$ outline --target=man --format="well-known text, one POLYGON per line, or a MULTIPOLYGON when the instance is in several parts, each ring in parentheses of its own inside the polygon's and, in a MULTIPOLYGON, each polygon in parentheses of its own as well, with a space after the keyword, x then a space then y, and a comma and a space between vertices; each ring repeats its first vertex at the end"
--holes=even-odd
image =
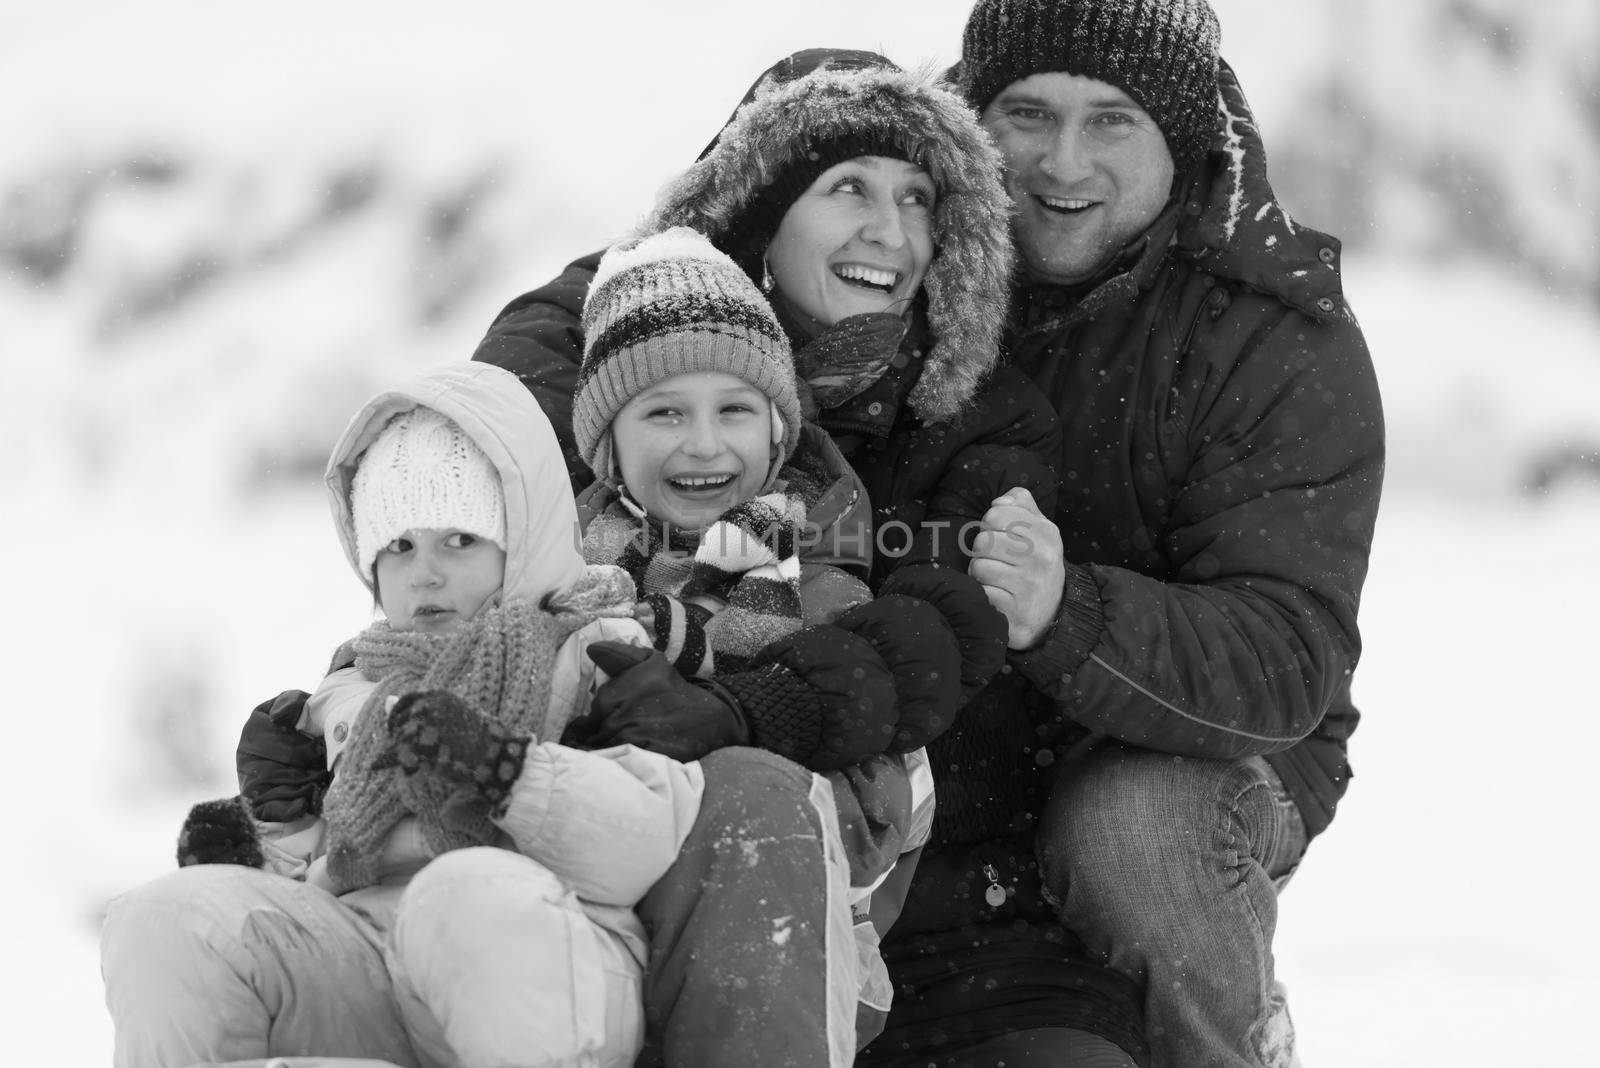
MULTIPOLYGON (((1360 649, 1356 618, 1380 493, 1384 438, 1379 393, 1362 335, 1340 292, 1337 241, 1294 223, 1272 197, 1258 134, 1233 73, 1218 59, 1219 25, 1205 0, 979 0, 970 16, 955 77, 1004 155, 1023 275, 1014 293, 1007 357, 1038 382, 1057 405, 1064 434, 1059 508, 1047 519, 1023 493, 991 510, 972 571, 1011 622, 1012 668, 1052 704, 1055 718, 1038 721, 1017 775, 1069 736, 1071 723, 1105 739, 1060 771, 1034 838, 1043 892, 1067 927, 1147 989, 1146 1029, 1155 1065, 1171 1068, 1291 1064, 1295 1035, 1272 970, 1277 893, 1313 837, 1327 827, 1350 776, 1345 744, 1358 719, 1348 688, 1360 649)), ((934 749, 936 768, 970 743, 961 733, 982 711, 982 697, 934 749)), ((909 930, 920 925, 915 889, 905 915, 909 930)), ((1039 786, 1010 803, 1036 811, 1039 786)))

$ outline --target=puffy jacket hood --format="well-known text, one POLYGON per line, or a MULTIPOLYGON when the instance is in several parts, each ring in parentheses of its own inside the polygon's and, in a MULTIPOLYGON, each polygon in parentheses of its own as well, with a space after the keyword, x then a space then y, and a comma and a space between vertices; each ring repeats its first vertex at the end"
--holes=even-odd
POLYGON ((908 402, 925 423, 952 419, 971 400, 996 362, 1007 307, 1013 255, 1009 226, 1011 204, 1002 182, 1000 156, 963 101, 931 76, 862 62, 862 53, 815 51, 801 54, 821 63, 796 78, 792 56, 768 71, 699 161, 670 185, 639 231, 650 234, 680 224, 701 231, 726 252, 731 229, 761 193, 809 144, 870 134, 889 135, 930 173, 938 192, 933 231, 936 254, 924 280, 923 293, 933 342, 908 402))
POLYGON ((1219 107, 1222 113, 1221 130, 1205 162, 1186 186, 1176 240, 1178 251, 1198 257, 1207 272, 1235 280, 1274 297, 1312 317, 1323 319, 1349 314, 1343 297, 1338 263, 1339 241, 1295 222, 1278 202, 1268 181, 1265 149, 1251 110, 1233 70, 1223 61, 1219 70, 1219 107))
POLYGON ((506 561, 503 596, 537 603, 548 593, 568 586, 584 574, 577 514, 561 450, 552 427, 530 392, 514 374, 484 362, 459 362, 440 366, 370 400, 351 420, 332 452, 325 476, 331 511, 346 557, 370 590, 373 578, 359 569, 349 492, 361 456, 393 415, 424 406, 451 419, 486 453, 500 476, 505 499, 506 561))

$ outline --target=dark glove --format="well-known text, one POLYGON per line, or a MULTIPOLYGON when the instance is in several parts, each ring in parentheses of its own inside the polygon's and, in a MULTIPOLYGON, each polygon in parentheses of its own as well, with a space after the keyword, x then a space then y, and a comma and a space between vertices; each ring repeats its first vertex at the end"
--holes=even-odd
POLYGON ((332 778, 326 766, 326 749, 323 739, 300 732, 295 726, 310 695, 301 690, 288 690, 254 708, 243 728, 236 752, 236 766, 242 796, 256 818, 266 821, 288 822, 306 815, 320 814, 323 796, 332 778))
POLYGON ((834 625, 817 625, 784 636, 765 647, 745 670, 725 675, 719 679, 738 700, 750 725, 750 744, 783 756, 813 771, 827 772, 850 766, 884 752, 893 740, 897 715, 895 677, 868 640, 834 625))
POLYGON ((1008 627, 1005 616, 992 605, 980 584, 963 571, 930 565, 903 566, 887 577, 880 590, 881 595, 898 594, 920 598, 937 608, 954 633, 960 649, 961 662, 962 705, 984 687, 1006 663, 1008 627))
POLYGON ((259 868, 264 866, 265 861, 256 827, 242 797, 234 797, 195 804, 187 814, 178 840, 177 859, 180 867, 202 864, 234 864, 259 868))
POLYGON ((564 738, 578 746, 591 749, 630 743, 687 763, 718 749, 750 743, 750 731, 738 699, 721 686, 704 679, 685 679, 659 651, 622 642, 597 642, 586 647, 590 659, 611 678, 597 690, 588 713, 569 724, 564 738))
POLYGON ((885 751, 902 754, 923 746, 951 726, 961 701, 960 652, 953 630, 938 609, 923 599, 890 593, 846 611, 835 625, 866 639, 893 675, 896 698, 895 732, 885 751))
POLYGON ((496 811, 501 810, 521 772, 531 737, 507 732, 451 691, 437 690, 409 693, 400 697, 388 714, 388 728, 393 743, 396 761, 405 776, 433 773, 454 787, 474 793, 496 811))

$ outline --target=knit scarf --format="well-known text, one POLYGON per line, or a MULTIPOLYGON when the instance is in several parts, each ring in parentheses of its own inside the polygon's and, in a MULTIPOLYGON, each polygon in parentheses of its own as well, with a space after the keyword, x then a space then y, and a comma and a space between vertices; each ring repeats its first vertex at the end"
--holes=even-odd
POLYGON ((838 407, 859 395, 883 377, 897 354, 908 330, 908 321, 901 316, 887 313, 865 313, 848 317, 806 339, 794 316, 784 314, 784 305, 779 303, 780 318, 795 344, 794 361, 801 388, 802 411, 807 419, 817 420, 822 412, 838 407))
POLYGON ((632 615, 634 584, 618 568, 590 568, 575 583, 537 605, 517 598, 487 609, 452 631, 437 634, 394 630, 386 621, 374 624, 353 641, 357 669, 376 686, 360 713, 324 801, 330 878, 344 891, 377 882, 378 861, 391 830, 407 815, 416 815, 426 843, 436 852, 496 842, 499 834, 482 799, 464 796, 429 775, 404 776, 396 763, 387 714, 391 699, 408 693, 440 689, 451 691, 503 728, 539 741, 557 741, 567 725, 551 709, 551 686, 555 655, 567 637, 597 617, 632 615))
POLYGON ((612 500, 588 523, 583 548, 589 564, 617 564, 633 578, 653 616, 654 643, 684 676, 709 677, 739 668, 770 642, 801 627, 803 621, 800 594, 800 537, 807 514, 807 498, 821 492, 821 479, 807 469, 804 458, 780 471, 779 489, 732 507, 703 531, 666 530, 622 497, 612 500))

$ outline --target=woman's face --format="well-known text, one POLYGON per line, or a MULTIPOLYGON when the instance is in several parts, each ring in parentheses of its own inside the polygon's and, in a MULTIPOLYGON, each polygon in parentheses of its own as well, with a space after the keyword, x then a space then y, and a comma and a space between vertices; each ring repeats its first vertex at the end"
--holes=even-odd
POLYGON ((795 309, 827 326, 851 315, 873 312, 907 313, 934 254, 932 227, 936 190, 930 175, 915 164, 887 157, 867 156, 844 161, 822 173, 785 213, 765 258, 775 288, 795 309))

